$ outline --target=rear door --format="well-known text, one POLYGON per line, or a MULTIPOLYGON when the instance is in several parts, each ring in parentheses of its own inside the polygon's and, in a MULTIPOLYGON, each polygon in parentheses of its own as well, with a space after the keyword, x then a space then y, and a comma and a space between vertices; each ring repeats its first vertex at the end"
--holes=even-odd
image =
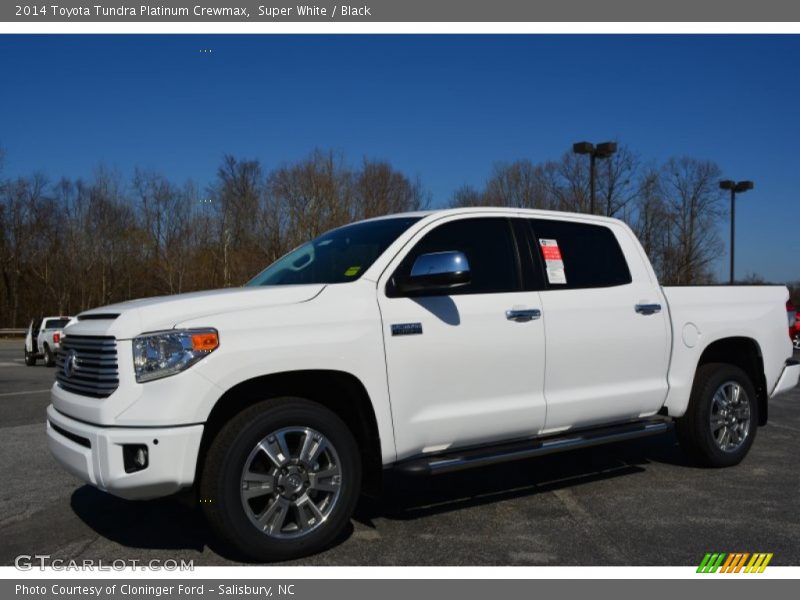
POLYGON ((406 254, 396 258, 379 282, 378 297, 382 318, 388 378, 398 458, 460 446, 472 445, 539 434, 545 423, 544 380, 544 328, 541 318, 513 320, 505 312, 516 310, 541 310, 540 294, 527 284, 530 269, 523 272, 512 220, 504 216, 459 217, 434 222, 417 236, 406 254), (400 297, 391 291, 391 280, 408 272, 421 254, 459 250, 467 256, 471 274, 471 284, 436 295, 421 297, 400 297))
POLYGON ((669 332, 666 305, 659 287, 644 264, 637 244, 622 226, 612 223, 591 223, 545 219, 530 219, 531 250, 544 269, 546 289, 541 292, 543 315, 546 328, 546 357, 545 394, 548 408, 545 430, 549 432, 635 418, 657 412, 666 398, 669 351, 669 332))

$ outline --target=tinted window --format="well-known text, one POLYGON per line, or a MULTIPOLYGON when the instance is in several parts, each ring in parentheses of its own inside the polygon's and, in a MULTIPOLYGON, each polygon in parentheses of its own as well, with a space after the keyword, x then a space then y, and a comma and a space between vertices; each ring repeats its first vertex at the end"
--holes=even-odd
POLYGON ((401 233, 417 221, 420 217, 395 217, 361 222, 334 229, 311 241, 298 247, 271 265, 246 284, 248 286, 259 286, 334 283, 344 283, 358 279, 401 233))
POLYGON ((545 264, 545 279, 551 289, 569 289, 607 287, 627 284, 631 282, 631 276, 622 251, 612 231, 604 226, 561 221, 541 220, 537 219, 532 221, 536 250, 545 264), (559 254, 563 263, 563 273, 559 272, 557 259, 559 254))
POLYGON ((454 221, 438 226, 417 243, 395 272, 394 279, 408 277, 416 257, 428 253, 450 251, 459 251, 465 254, 469 263, 471 280, 469 284, 448 291, 448 295, 507 292, 520 290, 519 271, 516 248, 508 220, 504 218, 474 218, 454 221))
POLYGON ((64 319, 50 319, 46 320, 43 329, 62 329, 66 326, 70 319, 66 318, 64 319))

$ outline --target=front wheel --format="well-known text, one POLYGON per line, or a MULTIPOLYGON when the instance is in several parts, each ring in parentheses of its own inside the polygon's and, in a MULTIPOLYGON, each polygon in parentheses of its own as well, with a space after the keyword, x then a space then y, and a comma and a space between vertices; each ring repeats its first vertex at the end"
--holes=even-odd
POLYGON ((219 538, 244 556, 259 561, 278 561, 312 554, 329 546, 348 524, 360 492, 361 462, 356 443, 350 431, 337 415, 320 405, 301 398, 277 398, 261 402, 243 411, 222 428, 209 447, 200 481, 200 502, 211 528, 219 538))
POLYGON ((37 361, 36 357, 33 353, 29 353, 25 350, 25 356, 24 361, 26 366, 35 366, 37 361))
POLYGON ((750 377, 741 369, 730 364, 710 363, 698 368, 686 414, 676 421, 676 431, 680 444, 692 461, 705 466, 716 467, 732 466, 741 462, 751 448, 756 434, 758 421, 756 393, 750 377))

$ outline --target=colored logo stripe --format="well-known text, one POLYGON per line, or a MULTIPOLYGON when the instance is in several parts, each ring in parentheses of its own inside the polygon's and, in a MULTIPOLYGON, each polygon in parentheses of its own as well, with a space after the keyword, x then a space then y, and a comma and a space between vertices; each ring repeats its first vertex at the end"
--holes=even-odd
POLYGON ((703 559, 697 569, 697 573, 715 573, 719 570, 720 573, 763 573, 773 556, 773 553, 755 553, 751 555, 750 553, 706 553, 703 559))
POLYGON ((697 570, 698 573, 715 573, 727 555, 724 553, 706 553, 700 565, 697 570))
POLYGON ((759 554, 754 554, 744 571, 746 573, 763 573, 766 567, 770 562, 773 555, 772 553, 757 553, 759 554))
POLYGON ((751 555, 748 553, 733 553, 728 555, 728 559, 724 563, 720 572, 725 573, 738 573, 741 569, 747 559, 751 555))

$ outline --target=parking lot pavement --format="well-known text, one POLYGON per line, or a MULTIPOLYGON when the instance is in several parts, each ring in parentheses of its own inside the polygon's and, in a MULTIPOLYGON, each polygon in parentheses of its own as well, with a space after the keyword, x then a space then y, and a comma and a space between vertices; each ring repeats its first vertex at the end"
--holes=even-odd
MULTIPOLYGON (((362 499, 351 528, 336 546, 323 553, 294 563, 316 565, 697 565, 706 551, 774 552, 774 565, 800 565, 800 479, 795 462, 800 451, 800 392, 800 388, 770 403, 770 425, 761 429, 749 457, 736 468, 712 470, 689 467, 670 435, 427 479, 394 481, 381 500, 362 499)), ((231 560, 218 553, 201 518, 192 506, 177 498, 146 502, 125 502, 86 486, 59 468, 46 450, 44 418, 54 371, 42 366, 24 367, 20 341, 0 341, 0 425, 4 449, 0 455, 0 564, 10 565, 19 554, 45 554, 64 559, 194 560, 195 565, 232 564, 231 560)))

